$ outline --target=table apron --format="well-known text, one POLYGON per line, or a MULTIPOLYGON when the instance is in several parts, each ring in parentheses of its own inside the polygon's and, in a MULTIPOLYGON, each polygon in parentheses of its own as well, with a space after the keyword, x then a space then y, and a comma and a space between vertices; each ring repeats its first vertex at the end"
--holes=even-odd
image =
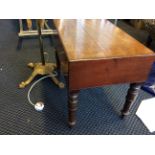
POLYGON ((155 59, 155 56, 150 56, 146 57, 140 57, 128 58, 124 58, 97 60, 93 60, 73 62, 69 62, 69 74, 68 72, 69 80, 69 90, 78 90, 86 88, 104 86, 102 85, 107 85, 125 83, 144 82, 147 78, 150 71, 152 65, 155 59))

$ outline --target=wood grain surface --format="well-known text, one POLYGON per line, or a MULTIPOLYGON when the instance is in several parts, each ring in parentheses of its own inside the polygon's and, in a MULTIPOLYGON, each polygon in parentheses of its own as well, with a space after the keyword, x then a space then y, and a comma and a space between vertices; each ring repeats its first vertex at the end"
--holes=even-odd
POLYGON ((119 28, 107 20, 98 20, 100 19, 94 20, 89 19, 85 20, 74 20, 76 19, 71 20, 71 19, 66 20, 64 19, 60 20, 56 19, 58 20, 54 20, 55 25, 57 29, 69 61, 91 60, 98 59, 106 59, 128 57, 142 56, 149 55, 153 55, 154 53, 149 49, 135 39, 119 28))

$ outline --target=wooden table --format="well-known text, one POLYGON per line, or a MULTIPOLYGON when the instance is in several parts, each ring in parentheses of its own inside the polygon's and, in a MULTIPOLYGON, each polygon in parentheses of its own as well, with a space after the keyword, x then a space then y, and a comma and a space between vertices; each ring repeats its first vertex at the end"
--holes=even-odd
POLYGON ((126 101, 122 110, 121 111, 122 116, 128 115, 129 111, 137 96, 142 83, 146 80, 150 71, 151 66, 155 59, 155 55, 152 51, 136 40, 130 36, 125 32, 107 20, 60 20, 56 19, 54 23, 59 35, 61 41, 64 48, 65 53, 67 57, 68 65, 68 93, 69 91, 68 104, 69 111, 68 118, 68 122, 71 127, 76 124, 76 115, 78 100, 78 96, 79 90, 86 88, 97 87, 114 84, 125 83, 130 83, 130 87, 126 97, 126 101))

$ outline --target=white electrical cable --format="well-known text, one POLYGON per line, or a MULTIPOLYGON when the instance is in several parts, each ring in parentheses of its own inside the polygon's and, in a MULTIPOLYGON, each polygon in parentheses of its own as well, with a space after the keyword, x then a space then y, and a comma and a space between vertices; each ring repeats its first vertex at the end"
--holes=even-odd
POLYGON ((37 84, 43 80, 49 77, 53 77, 57 76, 57 72, 54 72, 49 75, 45 75, 47 76, 42 77, 33 83, 29 89, 27 94, 27 98, 29 102, 33 107, 34 105, 34 108, 38 111, 42 111, 44 107, 44 103, 42 102, 38 102, 35 104, 33 103, 30 97, 31 92, 32 90, 36 85, 37 84))

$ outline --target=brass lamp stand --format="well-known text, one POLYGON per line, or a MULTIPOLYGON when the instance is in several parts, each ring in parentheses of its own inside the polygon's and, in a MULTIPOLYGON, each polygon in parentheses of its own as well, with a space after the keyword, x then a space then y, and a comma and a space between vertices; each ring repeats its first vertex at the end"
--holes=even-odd
MULTIPOLYGON (((29 78, 25 81, 24 81, 19 84, 19 88, 24 88, 29 84, 31 83, 34 78, 38 75, 51 75, 55 70, 57 67, 56 63, 46 63, 45 61, 44 52, 43 43, 42 36, 41 27, 43 20, 39 19, 41 20, 37 20, 37 24, 39 37, 40 50, 41 58, 41 63, 29 63, 28 66, 29 67, 33 69, 33 71, 29 78)), ((51 76, 51 78, 56 85, 58 85, 59 88, 64 88, 64 84, 58 80, 55 76, 51 76)))

